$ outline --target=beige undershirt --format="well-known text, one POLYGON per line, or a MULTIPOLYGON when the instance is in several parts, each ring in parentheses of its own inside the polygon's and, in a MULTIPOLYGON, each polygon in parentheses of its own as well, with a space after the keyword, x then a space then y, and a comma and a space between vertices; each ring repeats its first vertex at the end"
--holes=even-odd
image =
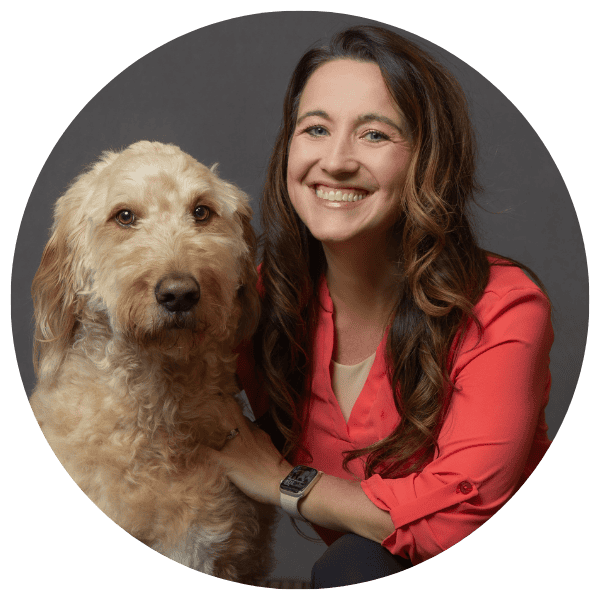
POLYGON ((342 413, 347 423, 352 409, 365 383, 377 353, 375 353, 358 364, 352 365, 341 365, 332 360, 332 372, 331 383, 333 391, 338 401, 342 413))

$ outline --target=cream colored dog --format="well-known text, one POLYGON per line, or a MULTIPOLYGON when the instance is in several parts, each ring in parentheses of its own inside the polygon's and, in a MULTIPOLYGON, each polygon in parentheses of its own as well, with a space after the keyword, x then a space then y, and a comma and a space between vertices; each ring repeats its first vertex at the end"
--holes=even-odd
POLYGON ((272 511, 244 497, 206 458, 206 447, 222 448, 229 430, 221 415, 224 403, 234 401, 236 357, 231 349, 253 332, 258 314, 254 244, 249 203, 244 193, 174 146, 140 141, 119 153, 109 152, 78 178, 56 204, 53 230, 33 283, 36 330, 34 356, 39 380, 30 404, 50 445, 75 482, 109 517, 135 537, 165 555, 194 569, 235 581, 258 584, 269 567, 272 511))

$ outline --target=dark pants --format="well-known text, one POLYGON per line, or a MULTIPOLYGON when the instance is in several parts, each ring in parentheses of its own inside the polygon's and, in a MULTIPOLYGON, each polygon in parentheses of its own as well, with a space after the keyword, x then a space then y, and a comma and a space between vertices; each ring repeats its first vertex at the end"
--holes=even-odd
POLYGON ((393 555, 379 544, 375 542, 351 533, 344 535, 333 543, 316 562, 312 569, 311 580, 311 588, 326 588, 350 585, 369 581, 397 573, 413 566, 409 560, 393 555))

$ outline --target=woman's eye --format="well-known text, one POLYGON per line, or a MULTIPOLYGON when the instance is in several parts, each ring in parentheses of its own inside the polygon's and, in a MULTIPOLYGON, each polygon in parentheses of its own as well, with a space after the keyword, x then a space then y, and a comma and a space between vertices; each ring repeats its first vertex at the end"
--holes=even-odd
POLYGON ((304 132, 314 137, 319 137, 323 136, 327 134, 327 130, 322 126, 316 125, 318 126, 311 126, 305 129, 304 132))
POLYGON ((207 206, 203 205, 200 205, 194 208, 194 217, 197 222, 204 222, 208 220, 211 214, 211 210, 207 206))
POLYGON ((126 227, 132 226, 135 220, 135 215, 132 210, 126 209, 122 209, 115 215, 115 219, 119 225, 126 227))
POLYGON ((365 133, 364 137, 369 141, 378 142, 391 139, 387 135, 379 131, 375 130, 371 130, 365 133))

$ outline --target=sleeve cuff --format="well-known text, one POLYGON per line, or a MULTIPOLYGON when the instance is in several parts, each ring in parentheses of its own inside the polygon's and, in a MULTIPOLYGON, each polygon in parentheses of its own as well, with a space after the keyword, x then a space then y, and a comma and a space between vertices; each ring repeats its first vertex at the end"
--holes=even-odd
POLYGON ((478 495, 478 490, 474 483, 464 476, 455 476, 448 482, 444 483, 438 480, 439 484, 436 488, 429 492, 416 497, 413 484, 415 476, 396 480, 390 479, 382 479, 379 475, 375 475, 370 478, 361 482, 361 487, 369 499, 379 508, 388 511, 396 529, 400 528, 408 524, 466 501, 478 495))

